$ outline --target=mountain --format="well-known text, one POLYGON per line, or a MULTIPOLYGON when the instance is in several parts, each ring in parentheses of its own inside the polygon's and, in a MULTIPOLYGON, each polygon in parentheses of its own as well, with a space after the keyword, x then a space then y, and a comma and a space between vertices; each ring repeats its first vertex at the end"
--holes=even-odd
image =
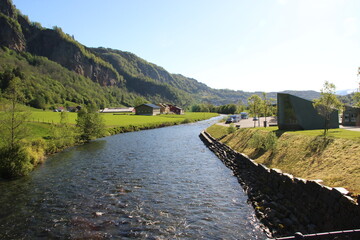
MULTIPOLYGON (((204 102, 219 105, 242 102, 246 104, 247 98, 254 94, 261 94, 260 92, 254 93, 224 89, 213 89, 194 79, 178 74, 171 74, 161 67, 147 61, 131 53, 107 48, 89 48, 76 41, 73 37, 65 33, 58 26, 51 29, 44 28, 38 23, 31 22, 28 17, 15 8, 11 0, 0 0, 0 45, 2 49, 0 53, 0 81, 1 91, 6 89, 9 73, 22 72, 21 76, 24 84, 22 90, 26 98, 26 103, 30 104, 39 98, 46 104, 63 104, 69 102, 80 104, 95 103, 101 106, 130 106, 139 101, 164 102, 175 104, 184 107, 197 103, 204 102)), ((305 94, 309 100, 317 97, 317 92, 294 92, 297 96, 305 94)), ((276 97, 276 93, 269 93, 269 97, 276 97)))
POLYGON ((340 90, 336 91, 336 94, 342 96, 348 95, 353 93, 357 91, 359 89, 347 89, 345 90, 340 90))

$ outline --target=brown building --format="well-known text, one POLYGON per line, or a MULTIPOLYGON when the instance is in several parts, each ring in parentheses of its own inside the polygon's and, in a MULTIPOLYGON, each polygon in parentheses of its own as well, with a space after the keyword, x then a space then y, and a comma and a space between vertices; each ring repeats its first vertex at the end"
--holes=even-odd
POLYGON ((342 120, 342 125, 345 126, 360 126, 360 108, 353 107, 349 106, 345 106, 345 110, 343 111, 342 120))
POLYGON ((172 105, 168 105, 170 109, 170 112, 172 112, 176 114, 180 114, 178 115, 184 114, 184 110, 182 108, 172 105))
POLYGON ((136 107, 135 108, 135 114, 138 115, 156 115, 160 114, 160 107, 156 105, 152 104, 143 104, 136 107))
POLYGON ((170 111, 170 107, 166 104, 160 103, 156 105, 160 107, 160 113, 163 114, 168 114, 170 111))

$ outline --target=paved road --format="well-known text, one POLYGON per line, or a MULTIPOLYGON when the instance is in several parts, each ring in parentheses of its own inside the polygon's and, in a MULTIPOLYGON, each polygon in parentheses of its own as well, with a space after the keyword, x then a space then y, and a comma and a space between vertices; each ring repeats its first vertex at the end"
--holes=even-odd
MULTIPOLYGON (((240 128, 245 128, 254 127, 254 123, 253 118, 248 118, 250 119, 241 119, 240 122, 234 124, 236 125, 240 125, 240 128)), ((260 120, 260 125, 262 127, 264 126, 263 123, 265 121, 265 117, 261 117, 260 120)), ((223 122, 219 123, 216 124, 224 126, 228 126, 231 124, 226 124, 223 122)), ((274 119, 274 117, 267 117, 266 119, 269 124, 270 119, 274 119)), ((256 121, 256 127, 258 127, 259 125, 259 121, 256 121)))
POLYGON ((359 131, 360 133, 360 127, 352 126, 344 126, 340 125, 340 128, 353 131, 359 131))
MULTIPOLYGON (((253 118, 248 118, 250 119, 240 119, 242 120, 234 125, 240 125, 241 128, 245 128, 254 127, 254 123, 253 118)), ((352 126, 344 126, 340 125, 339 127, 343 129, 354 131, 359 131, 360 133, 360 127, 352 126)), ((265 120, 264 116, 263 118, 262 116, 260 119, 260 125, 262 127, 264 126, 263 123, 265 120)), ((223 122, 219 123, 216 123, 219 125, 224 126, 228 126, 231 124, 226 124, 223 122)), ((271 119, 274 119, 274 117, 267 117, 268 124, 271 119)), ((256 127, 258 127, 259 125, 259 121, 256 121, 256 127)))

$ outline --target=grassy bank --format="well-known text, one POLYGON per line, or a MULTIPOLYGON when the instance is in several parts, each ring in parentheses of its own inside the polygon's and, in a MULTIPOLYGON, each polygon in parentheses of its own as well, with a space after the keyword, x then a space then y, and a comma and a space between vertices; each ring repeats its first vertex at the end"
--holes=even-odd
MULTIPOLYGON (((145 116, 137 115, 118 115, 110 113, 101 114, 101 117, 104 119, 107 132, 111 135, 124 132, 128 132, 174 125, 185 123, 189 123, 207 119, 217 116, 219 115, 215 113, 195 113, 189 112, 182 115, 170 115, 145 116)), ((60 112, 38 111, 31 111, 28 124, 31 134, 29 135, 28 140, 43 139, 48 139, 52 137, 53 133, 52 128, 60 123, 60 112)), ((67 119, 66 123, 73 125, 76 124, 77 113, 67 113, 67 119)))
MULTIPOLYGON (((32 110, 25 112, 28 117, 27 121, 21 123, 22 133, 19 132, 17 136, 22 136, 17 138, 15 143, 11 145, 0 144, 0 178, 9 178, 20 177, 26 175, 37 165, 43 161, 46 155, 61 151, 66 148, 86 142, 82 137, 84 133, 83 129, 76 126, 77 113, 68 113, 64 116, 61 124, 61 113, 56 112, 32 110)), ((219 115, 212 113, 187 113, 183 115, 167 115, 149 116, 127 115, 99 114, 105 123, 105 129, 98 135, 90 138, 102 136, 106 136, 124 132, 128 132, 174 125, 193 122, 207 119, 219 115)), ((90 127, 84 129, 94 129, 90 127)))
POLYGON ((333 187, 344 187, 355 194, 360 194, 360 165, 359 161, 360 153, 360 132, 356 132, 342 129, 336 129, 330 130, 328 138, 322 136, 322 130, 300 131, 280 131, 276 128, 248 128, 240 129, 231 134, 227 134, 227 127, 214 125, 206 130, 216 138, 221 139, 221 141, 237 151, 245 154, 257 162, 265 165, 270 168, 278 168, 297 177, 308 179, 319 179, 323 180, 325 185, 333 187))
MULTIPOLYGON (((178 124, 184 122, 192 122, 206 119, 219 115, 216 113, 199 113, 187 112, 182 115, 178 115, 170 114, 166 115, 146 116, 129 114, 129 115, 124 114, 102 113, 101 115, 105 121, 106 127, 123 127, 131 125, 134 126, 143 126, 148 124, 161 123, 171 123, 178 124)), ((60 112, 42 111, 31 111, 31 114, 28 120, 32 122, 49 123, 60 123, 60 112)), ((67 117, 67 123, 74 124, 76 123, 77 113, 68 112, 67 117)))

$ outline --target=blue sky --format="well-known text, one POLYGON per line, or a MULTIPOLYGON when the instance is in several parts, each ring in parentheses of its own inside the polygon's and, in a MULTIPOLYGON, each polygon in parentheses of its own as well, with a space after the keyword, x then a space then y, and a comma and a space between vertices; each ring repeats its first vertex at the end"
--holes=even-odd
POLYGON ((357 70, 360 65, 360 1, 356 0, 193 0, 63 0, 12 0, 19 10, 33 21, 39 22, 45 27, 51 28, 57 26, 83 44, 90 47, 107 47, 131 52, 148 61, 161 66, 172 73, 177 73, 194 78, 214 88, 224 88, 249 91, 320 90, 326 80, 336 84, 337 90, 358 88, 357 70))

